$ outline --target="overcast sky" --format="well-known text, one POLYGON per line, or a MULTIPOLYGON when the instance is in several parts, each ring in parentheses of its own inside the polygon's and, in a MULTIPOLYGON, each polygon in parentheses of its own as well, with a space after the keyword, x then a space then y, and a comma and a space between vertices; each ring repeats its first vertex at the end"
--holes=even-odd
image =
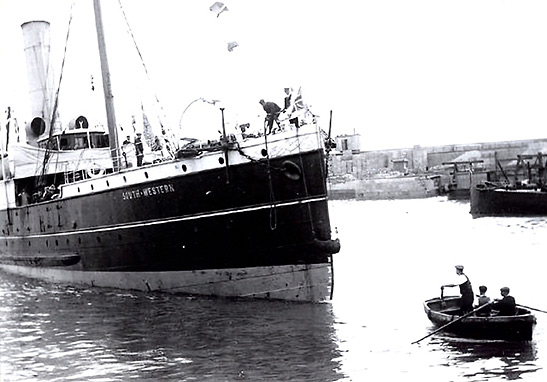
MULTIPOLYGON (((542 138, 547 134, 547 2, 520 0, 375 0, 335 0, 225 0, 228 11, 217 16, 208 9, 215 1, 193 0, 134 0, 122 2, 151 79, 150 83, 138 74, 140 62, 125 31, 117 0, 107 0, 103 5, 117 111, 126 115, 117 121, 127 125, 127 115, 137 113, 141 100, 150 88, 159 99, 170 124, 177 129, 183 109, 199 97, 222 100, 229 122, 258 122, 264 115, 258 102, 261 98, 283 104, 283 87, 302 88, 304 98, 322 118, 323 128, 327 130, 329 110, 333 110, 333 131, 335 135, 359 132, 363 149, 380 149, 456 143, 542 138), (229 53, 227 43, 235 40, 239 46, 229 53)), ((27 106, 21 103, 27 96, 20 24, 31 19, 45 19, 52 23, 52 48, 58 76, 72 1, 0 0, 1 56, 0 105, 3 111, 9 105, 17 109, 19 120, 29 120, 27 106)), ((63 95, 60 100, 64 118, 75 117, 101 101, 88 101, 99 96, 90 90, 90 77, 99 77, 91 0, 78 0, 73 10, 73 24, 69 46, 72 56, 67 56, 65 86, 78 90, 78 97, 63 95)), ((197 101, 188 109, 182 121, 183 135, 191 136, 193 131, 218 130, 221 121, 218 107, 197 101)))

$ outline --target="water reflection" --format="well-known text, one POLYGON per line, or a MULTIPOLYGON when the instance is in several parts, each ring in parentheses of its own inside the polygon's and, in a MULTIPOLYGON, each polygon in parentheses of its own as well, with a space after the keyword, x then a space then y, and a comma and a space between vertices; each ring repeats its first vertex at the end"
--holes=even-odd
POLYGON ((447 366, 453 366, 467 369, 463 376, 468 377, 478 377, 480 381, 495 377, 504 377, 504 379, 512 380, 521 379, 524 375, 535 372, 541 368, 536 365, 537 355, 535 342, 482 341, 460 339, 448 337, 438 337, 430 342, 446 353, 447 357, 447 366))
POLYGON ((339 225, 342 250, 335 258, 336 283, 333 303, 319 305, 261 301, 198 298, 97 289, 89 290, 48 284, 0 273, 0 369, 4 381, 240 381, 371 381, 406 380, 426 382, 451 381, 505 381, 509 379, 528 381, 546 380, 547 363, 541 349, 546 342, 545 315, 539 314, 532 343, 490 343, 466 341, 434 335, 417 344, 411 343, 433 330, 422 306, 424 300, 439 295, 439 286, 452 278, 454 263, 465 263, 475 286, 487 285, 494 298, 500 286, 509 284, 518 303, 547 310, 544 304, 545 279, 542 254, 547 246, 547 219, 517 218, 471 218, 468 205, 448 202, 443 199, 335 203, 331 216, 339 225))
POLYGON ((257 380, 335 381, 342 377, 338 374, 340 353, 337 347, 333 325, 332 305, 328 304, 295 304, 291 303, 207 298, 196 298, 158 294, 130 293, 111 290, 84 290, 41 283, 2 274, 0 284, 0 327, 3 352, 0 364, 3 375, 9 381, 102 380, 108 381, 143 380, 257 380))

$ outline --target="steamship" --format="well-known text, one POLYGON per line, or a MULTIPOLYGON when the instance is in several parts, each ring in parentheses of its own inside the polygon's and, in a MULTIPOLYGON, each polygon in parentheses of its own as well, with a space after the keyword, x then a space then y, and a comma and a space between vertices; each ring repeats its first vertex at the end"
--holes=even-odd
POLYGON ((49 88, 47 73, 49 22, 40 21, 24 22, 23 28, 34 120, 26 127, 27 143, 10 143, 2 156, 0 190, 0 270, 53 282, 88 286, 202 295, 244 297, 306 301, 323 301, 332 295, 332 255, 340 250, 340 242, 331 236, 326 183, 327 140, 309 109, 299 117, 282 122, 278 131, 268 134, 226 134, 222 115, 222 134, 219 139, 200 144, 191 142, 176 148, 169 157, 161 160, 145 160, 142 166, 134 165, 135 145, 120 145, 115 118, 99 0, 94 2, 108 129, 92 125, 85 116, 78 116, 65 127, 58 128, 55 106, 47 108, 44 89, 49 88))

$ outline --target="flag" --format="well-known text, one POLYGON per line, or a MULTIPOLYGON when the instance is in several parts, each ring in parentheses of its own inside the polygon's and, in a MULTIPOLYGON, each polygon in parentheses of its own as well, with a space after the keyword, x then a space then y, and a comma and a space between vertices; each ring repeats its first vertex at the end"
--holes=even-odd
POLYGON ((217 15, 217 19, 223 11, 228 11, 228 9, 224 3, 220 2, 216 2, 208 9, 217 15))
POLYGON ((229 52, 232 52, 235 48, 239 46, 237 42, 235 41, 231 41, 233 42, 228 42, 227 44, 227 48, 229 52))
POLYGON ((293 102, 295 111, 298 110, 306 108, 302 98, 301 87, 299 87, 298 92, 293 102))

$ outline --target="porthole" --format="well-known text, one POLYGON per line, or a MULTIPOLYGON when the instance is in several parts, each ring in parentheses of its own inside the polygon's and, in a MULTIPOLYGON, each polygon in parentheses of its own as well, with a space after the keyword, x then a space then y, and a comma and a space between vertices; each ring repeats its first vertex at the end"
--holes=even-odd
POLYGON ((184 173, 185 172, 187 171, 187 166, 184 164, 183 163, 181 167, 184 173))
POLYGON ((221 165, 224 164, 224 158, 220 157, 218 160, 218 161, 221 165))
POLYGON ((269 154, 268 153, 266 149, 262 149, 261 151, 261 155, 264 157, 265 157, 269 154))
POLYGON ((145 174, 145 178, 147 178, 148 180, 149 176, 148 174, 145 170, 144 176, 145 174))

